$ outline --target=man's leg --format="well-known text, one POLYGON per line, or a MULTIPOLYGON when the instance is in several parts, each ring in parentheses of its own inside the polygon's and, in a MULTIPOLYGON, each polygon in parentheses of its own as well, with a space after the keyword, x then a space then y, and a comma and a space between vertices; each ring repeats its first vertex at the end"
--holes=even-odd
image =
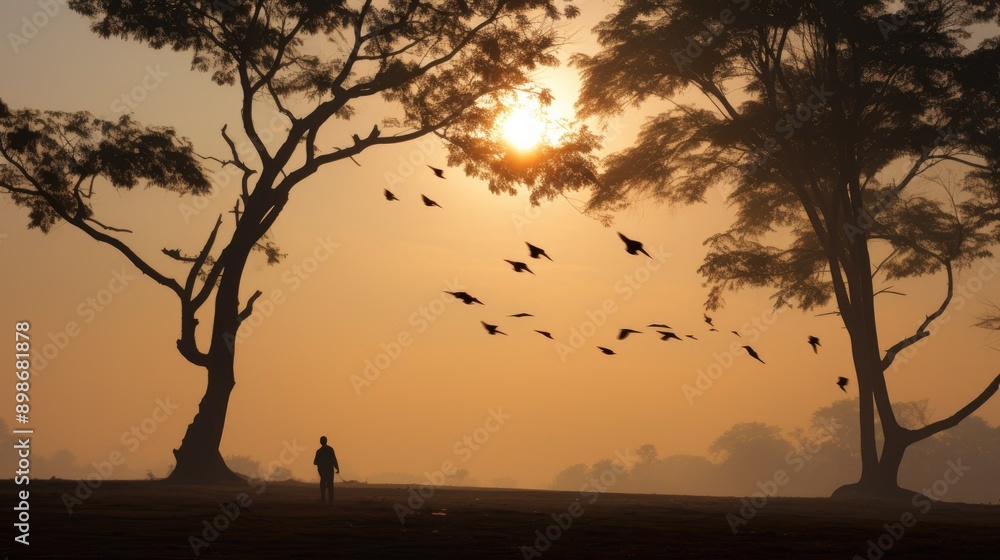
POLYGON ((323 486, 323 496, 324 502, 328 500, 332 502, 333 498, 333 476, 329 474, 322 478, 323 486))

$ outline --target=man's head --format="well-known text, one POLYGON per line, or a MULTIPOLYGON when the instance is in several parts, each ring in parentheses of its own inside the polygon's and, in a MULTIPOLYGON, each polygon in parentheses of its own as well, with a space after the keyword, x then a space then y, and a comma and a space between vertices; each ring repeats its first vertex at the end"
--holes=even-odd
POLYGON ((321 436, 320 441, 321 445, 326 445, 328 440, 326 436, 321 436))

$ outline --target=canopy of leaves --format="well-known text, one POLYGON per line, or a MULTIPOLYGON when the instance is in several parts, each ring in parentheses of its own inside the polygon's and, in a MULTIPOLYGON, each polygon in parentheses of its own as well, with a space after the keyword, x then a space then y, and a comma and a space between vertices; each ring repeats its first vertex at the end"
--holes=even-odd
POLYGON ((0 192, 8 192, 16 204, 30 209, 30 226, 47 232, 58 220, 66 218, 90 219, 93 213, 91 203, 95 179, 104 178, 116 189, 130 190, 141 183, 179 193, 204 194, 210 190, 210 184, 188 141, 178 137, 173 129, 162 127, 145 127, 125 115, 115 122, 99 119, 86 112, 72 113, 24 109, 12 110, 0 101, 0 155, 4 160, 0 165, 0 192))
MULTIPOLYGON (((555 22, 562 17, 573 18, 580 12, 572 3, 549 0, 389 0, 385 1, 249 0, 168 0, 154 3, 113 0, 71 0, 70 7, 91 19, 98 34, 138 40, 155 47, 192 52, 192 67, 210 73, 218 84, 240 84, 249 95, 244 105, 260 96, 303 127, 293 130, 293 141, 305 141, 311 158, 317 129, 330 116, 346 118, 354 114, 350 101, 377 94, 397 105, 402 114, 387 113, 384 124, 405 131, 390 137, 376 130, 367 138, 354 140, 359 151, 370 144, 403 141, 409 131, 415 134, 433 131, 450 143, 450 165, 464 165, 468 174, 487 179, 493 192, 513 192, 519 183, 537 188, 534 200, 593 181, 595 166, 589 154, 597 145, 597 137, 585 129, 577 130, 558 146, 548 146, 528 160, 511 153, 492 131, 516 91, 529 91, 547 104, 552 95, 531 85, 534 70, 558 63, 555 53, 560 41, 555 22), (288 96, 299 96, 319 102, 307 116, 292 111, 288 96)), ((349 149, 339 149, 321 162, 352 156, 349 149)))
POLYGON ((585 77, 578 108, 584 115, 605 117, 651 100, 671 101, 672 108, 646 121, 634 146, 609 156, 590 209, 615 209, 641 198, 686 204, 702 201, 709 188, 726 188, 737 215, 730 230, 708 240, 710 252, 701 270, 711 286, 709 307, 721 305, 723 291, 747 286, 776 287, 775 305, 798 304, 806 309, 826 302, 832 294, 830 277, 856 262, 853 243, 873 237, 889 243, 893 251, 885 270, 894 277, 923 274, 939 269, 943 257, 959 264, 987 254, 985 243, 999 239, 1000 163, 997 150, 1000 59, 996 37, 969 50, 969 26, 998 18, 998 1, 929 0, 910 4, 877 0, 781 0, 773 2, 742 0, 624 0, 616 12, 596 27, 601 49, 596 55, 573 58, 585 77), (902 191, 943 161, 963 169, 949 197, 904 196, 902 191), (767 244, 771 232, 782 232, 792 240, 782 248, 767 244), (683 93, 699 93, 703 103, 675 105, 683 93), (882 217, 867 207, 876 197, 888 201, 879 209, 893 212, 882 217), (910 171, 896 177, 884 176, 901 165, 910 171), (925 236, 919 247, 912 242, 913 236, 925 236))

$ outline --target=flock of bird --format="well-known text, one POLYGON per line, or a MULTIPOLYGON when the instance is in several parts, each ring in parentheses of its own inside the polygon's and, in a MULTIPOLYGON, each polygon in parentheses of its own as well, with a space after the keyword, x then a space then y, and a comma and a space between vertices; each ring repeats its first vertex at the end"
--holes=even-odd
MULTIPOLYGON (((631 255, 643 254, 648 257, 653 258, 644 248, 642 242, 630 238, 619 232, 618 235, 624 244, 626 252, 631 255)), ((663 323, 651 323, 645 328, 654 328, 662 341, 678 340, 683 341, 670 326, 663 323)), ((444 291, 467 305, 485 305, 481 300, 464 291, 444 291)), ((529 251, 529 257, 533 259, 545 258, 550 261, 554 260, 541 247, 525 242, 529 251)), ((504 259, 512 268, 514 272, 535 274, 525 262, 504 259)), ((631 335, 642 334, 643 331, 630 328, 621 328, 616 340, 623 341, 631 335)), ((481 321, 482 325, 489 335, 508 335, 497 326, 481 321)), ((741 345, 749 356, 762 364, 766 363, 750 345, 741 345)), ((821 345, 818 337, 809 334, 807 342, 816 354, 821 345)), ((709 327, 709 332, 719 332, 713 322, 713 318, 704 313, 704 321, 709 327)), ((425 195, 420 195, 425 206, 442 208, 438 203, 425 195)), ((848 378, 840 376, 835 384, 846 393, 848 378)), ((597 346, 598 350, 607 356, 616 355, 616 351, 604 346, 597 346)), ((385 188, 384 195, 387 201, 399 201, 394 193, 385 188)), ((428 165, 437 178, 444 179, 444 170, 428 165)), ((555 339, 551 332, 535 329, 534 332, 554 341, 555 339)), ((531 313, 521 312, 507 316, 513 318, 534 317, 531 313)), ((685 333, 685 338, 699 340, 695 335, 685 333)), ((737 330, 729 331, 742 339, 737 330)))

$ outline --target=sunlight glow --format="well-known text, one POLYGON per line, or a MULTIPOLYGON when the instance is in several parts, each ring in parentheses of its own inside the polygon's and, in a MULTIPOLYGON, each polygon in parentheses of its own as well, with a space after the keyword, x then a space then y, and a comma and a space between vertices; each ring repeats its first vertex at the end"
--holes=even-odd
POLYGON ((522 100, 517 102, 503 121, 500 127, 502 137, 510 146, 520 151, 528 151, 547 140, 547 128, 542 109, 536 100, 522 100))

